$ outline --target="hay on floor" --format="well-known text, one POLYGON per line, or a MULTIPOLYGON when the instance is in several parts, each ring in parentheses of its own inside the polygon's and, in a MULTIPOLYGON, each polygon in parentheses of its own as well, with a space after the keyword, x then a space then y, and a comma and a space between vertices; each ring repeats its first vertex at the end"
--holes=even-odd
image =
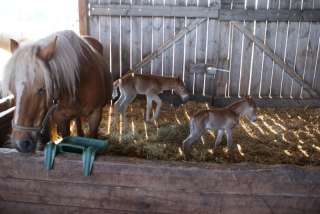
MULTIPOLYGON (((215 131, 213 130, 207 132, 197 144, 193 146, 192 157, 191 161, 205 161, 222 163, 231 162, 251 162, 267 164, 278 164, 283 163, 303 165, 320 165, 320 129, 319 125, 320 109, 270 109, 259 109, 257 123, 251 123, 245 119, 241 119, 239 126, 234 129, 233 134, 233 138, 235 146, 235 153, 233 159, 228 155, 226 141, 225 137, 216 151, 213 150, 215 131)), ((203 103, 189 102, 183 106, 176 108, 167 104, 163 104, 161 114, 157 122, 150 124, 144 123, 145 109, 146 103, 144 99, 137 99, 129 106, 128 113, 129 129, 125 132, 120 122, 114 128, 110 126, 113 113, 112 108, 108 107, 104 108, 103 118, 99 133, 101 138, 109 137, 109 148, 105 155, 116 155, 143 158, 147 159, 168 160, 183 161, 185 158, 181 148, 183 140, 188 136, 189 130, 189 117, 201 109, 209 107, 203 103)))

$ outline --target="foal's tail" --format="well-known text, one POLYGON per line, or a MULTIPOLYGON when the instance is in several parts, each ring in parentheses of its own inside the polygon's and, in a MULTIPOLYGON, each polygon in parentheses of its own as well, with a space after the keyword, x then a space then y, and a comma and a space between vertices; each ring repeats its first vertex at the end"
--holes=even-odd
POLYGON ((112 99, 116 99, 119 95, 118 89, 120 85, 121 79, 119 79, 113 82, 113 86, 112 99))

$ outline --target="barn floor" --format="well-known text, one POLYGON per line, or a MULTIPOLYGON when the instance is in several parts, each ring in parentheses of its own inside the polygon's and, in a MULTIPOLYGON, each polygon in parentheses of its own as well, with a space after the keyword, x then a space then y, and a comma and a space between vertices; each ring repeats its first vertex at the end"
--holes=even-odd
MULTIPOLYGON (((256 123, 251 123, 245 119, 241 119, 240 125, 234 129, 233 136, 235 147, 235 153, 233 159, 228 155, 226 142, 225 138, 216 151, 213 150, 214 136, 214 131, 210 131, 202 138, 198 144, 193 147, 192 156, 192 161, 206 161, 219 163, 238 162, 250 162, 268 164, 279 164, 281 163, 303 165, 320 165, 320 125, 319 121, 320 113, 320 109, 311 109, 307 108, 301 109, 270 109, 258 109, 258 119, 256 123)), ((178 108, 173 107, 167 104, 163 104, 161 114, 157 122, 150 124, 144 123, 145 99, 136 99, 134 103, 130 105, 128 115, 129 127, 128 131, 124 131, 120 121, 116 127, 111 127, 112 108, 108 107, 104 108, 103 120, 100 127, 100 138, 105 138, 110 133, 108 150, 105 155, 128 156, 149 159, 185 161, 185 158, 181 149, 182 142, 187 136, 189 132, 188 123, 190 116, 200 109, 208 108, 205 103, 189 102, 185 105, 178 108)))

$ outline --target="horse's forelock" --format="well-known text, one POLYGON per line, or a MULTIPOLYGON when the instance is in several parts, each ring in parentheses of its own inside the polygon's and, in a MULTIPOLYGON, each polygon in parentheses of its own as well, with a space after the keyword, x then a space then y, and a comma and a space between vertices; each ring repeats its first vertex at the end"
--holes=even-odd
POLYGON ((12 81, 22 80, 33 81, 35 77, 35 70, 41 70, 48 97, 52 97, 54 85, 58 91, 55 93, 68 93, 70 98, 74 98, 77 91, 77 85, 79 80, 80 72, 79 68, 80 60, 86 60, 87 58, 84 53, 95 54, 91 49, 81 38, 71 31, 62 31, 40 40, 34 43, 21 47, 15 52, 6 65, 3 83, 1 85, 2 94, 8 94, 10 90, 10 85, 12 81), (58 38, 55 51, 52 59, 46 63, 41 60, 37 57, 37 50, 46 46, 53 40, 56 35, 58 38))

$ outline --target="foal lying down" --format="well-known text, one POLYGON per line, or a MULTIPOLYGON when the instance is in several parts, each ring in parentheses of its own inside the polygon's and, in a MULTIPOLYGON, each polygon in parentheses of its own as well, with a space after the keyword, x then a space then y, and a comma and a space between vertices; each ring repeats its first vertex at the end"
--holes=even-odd
POLYGON ((184 102, 188 99, 189 96, 184 84, 183 81, 178 78, 170 77, 166 77, 151 75, 144 75, 132 73, 125 74, 126 75, 114 82, 114 91, 118 86, 120 91, 120 95, 119 99, 115 102, 115 110, 119 113, 123 115, 125 125, 127 125, 126 115, 125 114, 127 110, 128 106, 135 98, 138 94, 142 95, 146 95, 147 100, 146 111, 146 121, 149 122, 155 120, 159 117, 162 101, 158 95, 162 92, 168 90, 172 90, 179 95, 184 102), (157 104, 156 109, 154 116, 150 120, 150 115, 153 101, 157 104))
POLYGON ((197 113, 191 118, 190 123, 190 133, 188 137, 183 141, 183 149, 187 157, 190 157, 191 148, 192 144, 198 142, 199 139, 207 129, 217 129, 217 134, 214 147, 216 148, 220 143, 224 134, 226 134, 227 139, 227 143, 229 151, 233 150, 232 141, 232 130, 239 122, 240 117, 243 116, 247 117, 250 121, 255 122, 256 120, 256 104, 252 98, 247 97, 245 98, 233 103, 226 107, 222 108, 214 108, 207 110, 203 110, 197 113))

